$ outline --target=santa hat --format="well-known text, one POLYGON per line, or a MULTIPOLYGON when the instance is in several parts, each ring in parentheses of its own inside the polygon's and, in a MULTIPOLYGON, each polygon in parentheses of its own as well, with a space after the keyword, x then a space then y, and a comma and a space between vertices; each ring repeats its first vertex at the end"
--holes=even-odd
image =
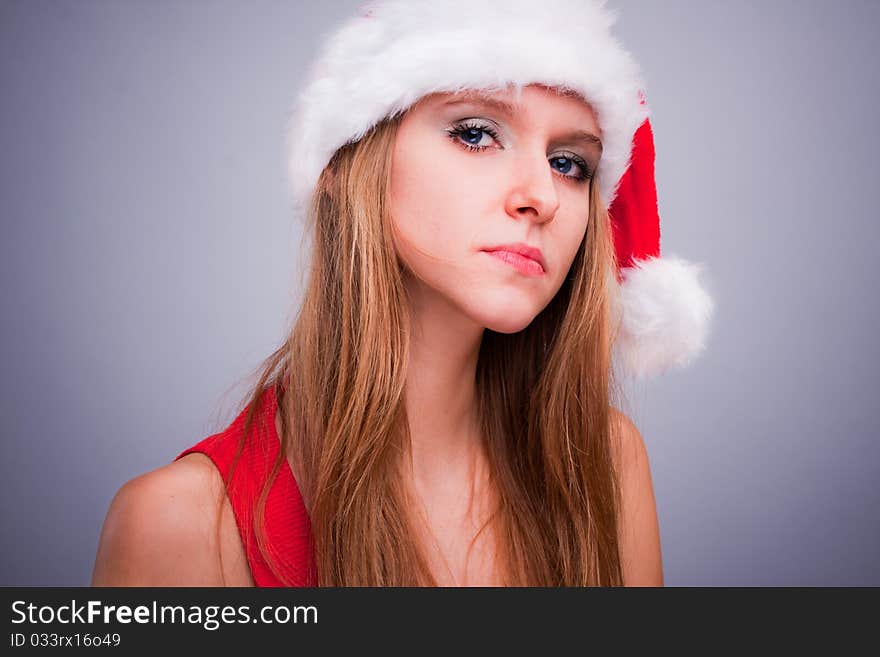
POLYGON ((604 202, 608 205, 618 265, 614 298, 618 328, 614 357, 621 370, 642 378, 687 363, 703 349, 713 304, 698 280, 700 267, 676 258, 660 257, 660 229, 654 173, 654 143, 641 74, 631 55, 621 47, 609 30, 617 19, 602 0, 375 0, 361 5, 360 12, 329 37, 298 97, 288 132, 289 171, 295 204, 306 207, 322 170, 341 146, 357 141, 382 119, 402 113, 426 94, 474 89, 497 90, 537 83, 578 93, 593 107, 602 135, 603 150, 594 178, 604 202))

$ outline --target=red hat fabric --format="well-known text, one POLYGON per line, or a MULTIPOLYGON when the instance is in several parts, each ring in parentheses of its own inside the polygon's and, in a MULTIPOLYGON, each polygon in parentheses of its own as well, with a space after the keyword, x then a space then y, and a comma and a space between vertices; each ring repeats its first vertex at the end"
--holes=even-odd
MULTIPOLYGON (((685 366, 704 349, 709 323, 713 310, 713 302, 699 282, 700 266, 674 257, 661 258, 660 221, 655 176, 655 148, 650 120, 646 119, 634 134, 631 161, 620 182, 615 199, 609 210, 618 267, 618 334, 615 344, 615 360, 621 371, 639 378, 649 377, 675 366, 685 366)), ((646 102, 642 93, 641 102, 646 102)))
POLYGON ((636 131, 633 141, 631 163, 621 179, 616 197, 609 210, 609 217, 612 224, 616 256, 619 268, 632 268, 634 259, 660 258, 660 223, 654 170, 655 154, 653 135, 650 120, 646 119, 636 131))

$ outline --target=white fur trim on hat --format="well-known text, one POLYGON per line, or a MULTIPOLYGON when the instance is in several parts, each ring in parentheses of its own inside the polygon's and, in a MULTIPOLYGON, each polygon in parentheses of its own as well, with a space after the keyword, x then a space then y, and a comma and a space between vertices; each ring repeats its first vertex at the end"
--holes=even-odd
POLYGON ((603 152, 596 175, 603 200, 609 207, 629 162, 633 135, 649 114, 648 106, 640 102, 641 76, 635 61, 609 32, 617 16, 605 8, 603 0, 399 0, 374 1, 363 7, 360 15, 347 21, 326 43, 298 97, 288 129, 288 163, 295 203, 308 203, 321 172, 338 148, 361 137, 381 119, 405 111, 423 96, 436 92, 475 89, 497 90, 536 83, 562 87, 577 92, 593 106, 602 134, 603 152))
POLYGON ((624 280, 620 285, 617 296, 619 327, 615 345, 615 361, 624 372, 639 378, 648 378, 675 366, 685 366, 704 349, 710 321, 714 306, 711 298, 699 282, 701 266, 677 258, 666 256, 644 260, 634 260, 634 266, 620 270, 624 280))

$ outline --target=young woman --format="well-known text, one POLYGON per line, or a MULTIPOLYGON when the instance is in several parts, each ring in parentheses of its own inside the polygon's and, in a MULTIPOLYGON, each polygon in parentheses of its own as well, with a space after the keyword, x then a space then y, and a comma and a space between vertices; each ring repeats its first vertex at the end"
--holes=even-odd
POLYGON ((614 406, 616 371, 649 374, 687 361, 702 348, 711 302, 696 280, 696 266, 660 256, 651 130, 637 67, 608 32, 614 19, 599 2, 393 1, 369 4, 330 39, 300 97, 290 131, 291 183, 313 240, 310 280, 289 339, 264 363, 257 386, 232 425, 184 451, 175 461, 124 484, 109 507, 92 576, 94 585, 386 586, 433 585, 521 586, 663 585, 660 539, 649 465, 643 440, 632 422, 614 406))

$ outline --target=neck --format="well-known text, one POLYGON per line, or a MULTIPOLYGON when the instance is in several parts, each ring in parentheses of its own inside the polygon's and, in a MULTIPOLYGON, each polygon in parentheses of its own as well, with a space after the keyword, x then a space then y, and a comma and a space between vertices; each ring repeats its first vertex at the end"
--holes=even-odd
POLYGON ((410 424, 412 476, 428 488, 452 477, 459 478, 473 471, 475 463, 482 451, 481 434, 477 410, 475 376, 483 328, 455 307, 444 297, 424 286, 410 283, 410 313, 412 330, 406 389, 406 406, 410 424))

